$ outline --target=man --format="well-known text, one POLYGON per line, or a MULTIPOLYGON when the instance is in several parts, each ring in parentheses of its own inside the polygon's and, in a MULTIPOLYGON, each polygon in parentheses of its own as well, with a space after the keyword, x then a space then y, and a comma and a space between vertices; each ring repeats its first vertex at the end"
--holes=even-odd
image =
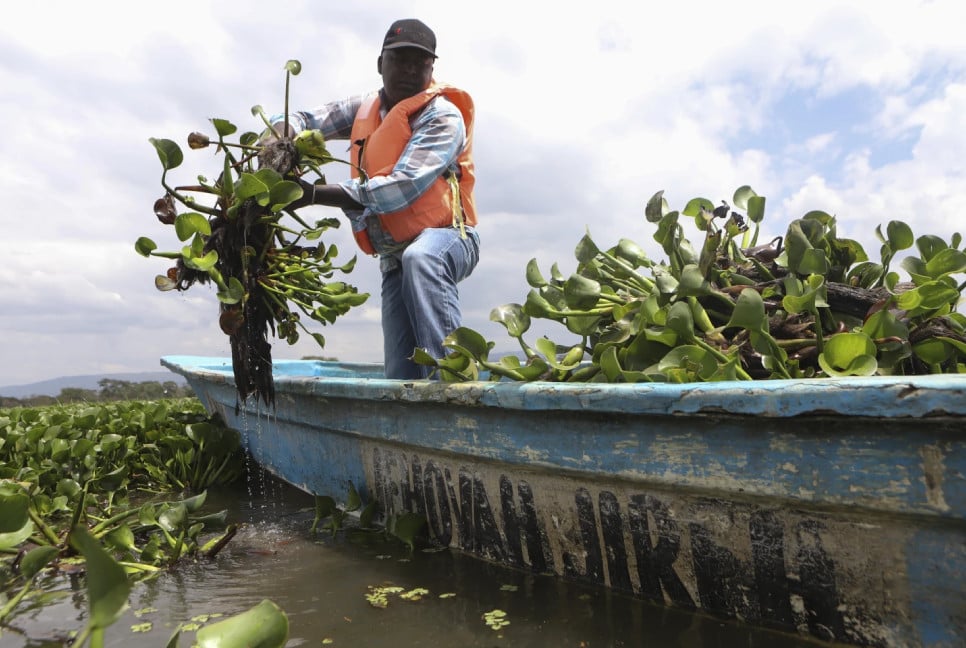
MULTIPOLYGON (((395 21, 386 33, 376 65, 384 86, 377 92, 327 104, 312 111, 295 111, 290 117, 286 131, 290 136, 306 129, 318 129, 326 139, 351 140, 352 179, 340 184, 305 186, 306 194, 298 204, 317 204, 341 207, 349 220, 356 240, 362 250, 379 257, 382 274, 382 323, 384 339, 385 376, 389 378, 420 378, 428 375, 428 368, 412 363, 414 348, 422 348, 437 359, 447 354, 441 341, 462 323, 457 284, 471 274, 479 259, 479 237, 474 228, 477 221, 473 192, 475 176, 471 154, 474 108, 468 93, 432 78, 437 38, 431 29, 417 19, 395 21)), ((274 118, 281 133, 282 115, 274 118)))

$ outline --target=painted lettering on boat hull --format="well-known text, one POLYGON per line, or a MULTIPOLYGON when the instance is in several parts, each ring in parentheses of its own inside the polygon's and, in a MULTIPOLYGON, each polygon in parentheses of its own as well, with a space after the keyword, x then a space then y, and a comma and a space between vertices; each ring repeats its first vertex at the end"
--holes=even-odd
POLYGON ((374 444, 364 446, 363 455, 371 495, 379 501, 386 516, 410 510, 425 515, 430 536, 438 543, 505 564, 597 584, 659 602, 822 638, 864 645, 894 645, 908 640, 878 621, 908 607, 902 550, 905 538, 894 528, 812 512, 789 510, 788 503, 725 500, 698 493, 645 488, 616 479, 587 482, 529 467, 481 462, 465 465, 447 455, 374 444))

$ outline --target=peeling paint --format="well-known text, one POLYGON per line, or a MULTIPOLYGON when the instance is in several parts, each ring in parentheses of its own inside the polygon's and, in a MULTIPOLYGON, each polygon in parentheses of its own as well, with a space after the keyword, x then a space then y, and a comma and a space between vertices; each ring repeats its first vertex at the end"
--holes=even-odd
POLYGON ((926 498, 929 505, 941 511, 949 511, 950 507, 945 500, 943 490, 944 473, 945 469, 942 449, 935 445, 925 445, 919 450, 923 461, 922 466, 923 473, 922 481, 926 489, 926 498))

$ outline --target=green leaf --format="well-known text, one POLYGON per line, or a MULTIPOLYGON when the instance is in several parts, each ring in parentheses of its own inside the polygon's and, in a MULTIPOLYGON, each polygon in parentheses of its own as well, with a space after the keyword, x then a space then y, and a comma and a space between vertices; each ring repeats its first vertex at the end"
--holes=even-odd
MULTIPOLYGON (((597 332, 600 323, 602 319, 599 315, 568 315, 565 322, 567 330, 575 334, 583 336, 589 336, 597 332)), ((610 326, 618 327, 623 325, 622 321, 617 321, 610 326)))
POLYGON ((531 289, 528 293, 524 307, 524 311, 529 317, 546 318, 556 318, 558 310, 540 293, 536 289, 531 289))
POLYGON ((682 214, 692 217, 699 216, 703 210, 710 212, 714 211, 715 205, 710 200, 700 197, 692 198, 681 211, 682 214))
POLYGON ((270 188, 269 193, 269 207, 272 212, 276 212, 302 197, 303 193, 302 187, 298 183, 287 180, 283 180, 270 188))
POLYGON ((197 233, 207 236, 211 234, 211 229, 209 221, 200 213, 190 212, 180 213, 176 218, 174 224, 177 237, 182 242, 187 240, 197 233))
POLYGON ((168 506, 159 514, 157 519, 159 526, 171 534, 184 527, 187 520, 187 507, 182 503, 168 506))
POLYGON ((575 256, 579 263, 586 263, 595 258, 600 252, 599 248, 587 232, 578 243, 575 249, 575 256))
POLYGON ((216 294, 220 302, 228 304, 235 304, 241 302, 243 299, 245 294, 245 290, 243 285, 239 279, 235 277, 230 277, 228 282, 226 291, 220 291, 216 294))
POLYGON ((155 148, 164 169, 166 171, 176 168, 183 162, 183 154, 180 148, 174 141, 167 139, 149 138, 149 140, 155 148))
MULTIPOLYGON (((786 288, 787 293, 782 301, 782 307, 790 313, 814 312, 817 307, 827 307, 826 296, 827 290, 824 277, 818 274, 811 274, 803 285, 803 292, 799 295, 786 288)), ((786 282, 786 287, 790 286, 793 282, 786 282)))
POLYGON ((125 550, 133 552, 137 550, 135 543, 135 538, 132 529, 124 523, 122 525, 114 529, 104 536, 104 542, 114 549, 125 550))
POLYGON ((85 557, 86 565, 86 580, 90 612, 88 624, 94 629, 104 629, 114 623, 120 616, 127 602, 130 591, 130 584, 124 570, 83 527, 75 527, 70 533, 70 544, 85 557))
POLYGON ((196 648, 283 648, 288 640, 289 630, 288 616, 271 600, 265 598, 257 605, 241 613, 202 628, 196 634, 196 648))
POLYGON ((200 256, 193 256, 195 250, 189 246, 182 249, 182 257, 186 266, 204 272, 214 268, 218 260, 218 254, 216 250, 211 250, 207 253, 200 256))
POLYGON ((816 248, 805 249, 797 266, 796 272, 800 274, 814 274, 823 275, 829 272, 830 265, 824 250, 816 248))
POLYGON ((927 283, 933 279, 927 272, 926 263, 920 258, 910 256, 902 259, 900 266, 909 273, 910 277, 916 285, 921 285, 927 283))
POLYGON ((677 289, 680 297, 697 296, 707 295, 712 291, 709 283, 697 265, 689 264, 682 269, 679 283, 677 289))
POLYGON ((360 514, 359 521, 360 528, 368 529, 373 527, 373 519, 378 510, 378 502, 372 499, 364 508, 360 514))
POLYGON ((392 519, 391 530, 391 534, 406 544, 411 549, 413 548, 415 539, 426 522, 425 516, 407 512, 396 516, 392 519))
POLYGON ((248 173, 242 173, 234 188, 236 200, 240 201, 265 194, 269 191, 269 186, 255 175, 248 173))
POLYGON ((701 347, 693 345, 682 345, 670 350, 658 363, 658 370, 665 374, 668 369, 682 368, 702 380, 707 380, 714 374, 718 367, 716 358, 708 351, 701 347))
POLYGON ((10 532, 0 533, 0 549, 14 549, 24 542, 33 534, 35 527, 33 521, 29 520, 21 528, 10 532))
POLYGON ((739 209, 747 211, 749 208, 749 200, 758 196, 751 187, 747 185, 743 185, 736 190, 733 196, 732 202, 739 209))
POLYGON ((515 303, 510 303, 494 308, 490 313, 489 320, 495 322, 500 323, 506 328, 509 335, 515 338, 519 338, 530 328, 531 322, 530 316, 525 312, 523 306, 515 303))
POLYGON ((931 309, 936 309, 948 304, 955 304, 958 300, 960 296, 959 290, 946 284, 941 281, 934 281, 921 285, 916 289, 919 293, 921 297, 920 305, 924 308, 931 309))
POLYGON ((655 193, 648 201, 645 208, 645 217, 648 222, 655 223, 660 222, 669 210, 669 206, 667 200, 663 197, 664 191, 662 190, 655 193))
POLYGON ((755 223, 760 223, 764 218, 766 198, 761 196, 752 196, 748 198, 747 215, 750 220, 755 223))
POLYGON ((831 376, 873 375, 877 369, 875 344, 869 336, 862 332, 845 332, 833 335, 827 338, 824 343, 823 350, 818 359, 820 365, 824 371, 831 376))
POLYGON ((869 261, 858 264, 851 268, 846 277, 846 283, 854 283, 860 287, 867 288, 874 286, 882 276, 884 268, 881 264, 869 261))
POLYGON ((877 311, 867 318, 862 327, 862 332, 874 340, 878 339, 894 337, 904 339, 908 339, 909 331, 908 326, 887 309, 877 311))
POLYGON ((677 335, 685 340, 693 340, 695 336, 694 331, 694 324, 692 312, 690 307, 686 302, 680 301, 672 304, 669 309, 667 320, 667 327, 674 331, 677 335))
POLYGON ((150 255, 157 247, 154 241, 149 238, 143 236, 138 238, 135 244, 135 249, 137 253, 145 257, 149 257, 150 255))
POLYGON ((633 267, 646 266, 650 266, 651 262, 646 253, 636 242, 626 238, 621 238, 615 249, 616 256, 630 263, 633 267))
POLYGON ((45 567, 60 551, 58 547, 47 545, 42 545, 34 548, 27 552, 22 559, 20 568, 23 575, 27 580, 31 579, 45 567))
POLYGON ((302 131, 296 135, 293 141, 300 155, 314 159, 324 163, 330 161, 332 157, 327 148, 324 136, 319 130, 311 129, 307 129, 302 131))
POLYGON ((620 382, 623 378, 623 371, 620 365, 617 355, 617 348, 611 344, 600 355, 598 363, 603 373, 607 378, 609 382, 620 382))
POLYGON ((768 320, 765 311, 763 299, 757 289, 747 288, 740 293, 726 328, 737 327, 752 331, 759 331, 763 332, 767 330, 768 320))
MULTIPOLYGON (((809 221, 815 221, 823 226, 828 226, 834 222, 834 217, 827 213, 821 210, 811 210, 802 217, 802 220, 809 221)), ((813 244, 815 241, 813 238, 813 244)))
MULTIPOLYGON (((207 491, 202 491, 201 493, 184 499, 181 503, 185 508, 188 513, 194 513, 201 509, 205 502, 206 501, 207 491)), ((201 424, 193 424, 193 426, 203 425, 201 424)))
POLYGON ((532 258, 527 264, 526 269, 526 280, 529 285, 534 288, 540 288, 549 284, 548 283, 540 271, 536 258, 532 258))
POLYGON ((914 236, 910 227, 902 221, 892 220, 887 225, 887 240, 892 251, 894 252, 909 248, 914 244, 914 236))
POLYGON ((588 310, 592 309, 596 306, 601 294, 601 284, 595 280, 590 279, 578 274, 572 274, 565 283, 564 288, 564 294, 567 305, 570 309, 577 310, 588 310))
POLYGON ((927 275, 935 279, 945 275, 966 271, 966 253, 956 249, 950 248, 945 248, 940 250, 930 259, 925 263, 925 271, 927 275))
POLYGON ((915 355, 924 362, 930 365, 938 365, 948 360, 953 355, 949 347, 939 338, 930 338, 917 343, 912 347, 915 355))
POLYGON ((211 121, 220 137, 226 137, 236 132, 238 128, 233 124, 225 119, 213 118, 209 121, 211 121))
POLYGON ((923 261, 927 263, 941 251, 949 247, 944 240, 937 236, 933 235, 925 235, 920 237, 916 241, 916 245, 920 252, 923 261))
POLYGON ((483 336, 477 332, 467 327, 459 327, 443 339, 443 346, 449 348, 459 351, 473 358, 485 360, 493 343, 487 342, 483 336))
POLYGON ((12 491, 5 489, 0 489, 0 534, 14 532, 20 530, 27 524, 30 519, 28 514, 29 500, 27 494, 21 491, 12 491))
POLYGON ((362 505, 362 501, 360 496, 353 483, 350 480, 348 487, 347 501, 344 509, 348 512, 352 512, 358 510, 362 505))

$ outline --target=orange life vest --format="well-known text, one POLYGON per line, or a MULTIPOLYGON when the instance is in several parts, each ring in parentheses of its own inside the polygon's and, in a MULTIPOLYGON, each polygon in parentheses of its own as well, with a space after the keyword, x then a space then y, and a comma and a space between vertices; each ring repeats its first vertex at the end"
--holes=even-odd
MULTIPOLYGON (((473 100, 466 92, 445 84, 433 84, 426 90, 396 104, 382 120, 380 113, 380 100, 378 94, 364 102, 358 111, 352 127, 351 140, 352 177, 359 177, 357 166, 363 169, 368 177, 390 175, 412 135, 410 119, 430 101, 441 94, 458 106, 464 120, 466 135, 466 145, 458 157, 458 192, 453 191, 456 182, 446 174, 437 179, 415 202, 400 210, 378 216, 382 227, 398 242, 410 241, 426 228, 465 224, 474 227, 477 222, 473 192, 475 173, 472 158, 472 139, 474 112, 473 100)), ((376 253, 367 233, 364 229, 353 234, 360 248, 368 254, 376 253)))

